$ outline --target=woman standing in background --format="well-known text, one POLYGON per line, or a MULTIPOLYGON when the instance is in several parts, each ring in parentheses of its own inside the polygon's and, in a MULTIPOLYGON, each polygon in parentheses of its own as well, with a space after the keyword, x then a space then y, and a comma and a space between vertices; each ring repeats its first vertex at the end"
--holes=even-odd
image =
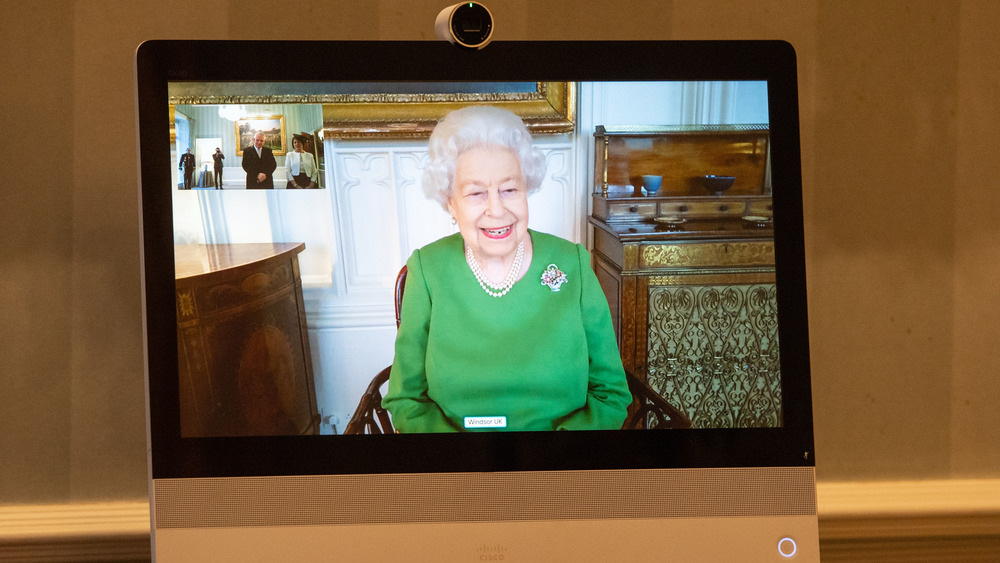
POLYGON ((292 141, 293 151, 287 154, 285 159, 286 177, 288 178, 287 189, 305 189, 318 187, 316 181, 318 169, 313 155, 304 150, 306 140, 299 135, 295 135, 292 141))

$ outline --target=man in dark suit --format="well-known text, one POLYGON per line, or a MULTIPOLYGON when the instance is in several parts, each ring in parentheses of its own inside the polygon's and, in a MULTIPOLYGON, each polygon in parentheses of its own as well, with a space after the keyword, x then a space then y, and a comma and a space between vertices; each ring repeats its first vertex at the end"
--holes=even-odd
POLYGON ((264 134, 259 132, 254 135, 253 146, 244 149, 243 154, 242 166, 246 173, 246 189, 273 189, 273 174, 277 166, 274 156, 270 148, 264 147, 264 134))
POLYGON ((191 189, 193 181, 193 177, 196 165, 195 158, 189 147, 181 157, 179 165, 179 169, 183 169, 184 185, 184 189, 189 190, 191 189))

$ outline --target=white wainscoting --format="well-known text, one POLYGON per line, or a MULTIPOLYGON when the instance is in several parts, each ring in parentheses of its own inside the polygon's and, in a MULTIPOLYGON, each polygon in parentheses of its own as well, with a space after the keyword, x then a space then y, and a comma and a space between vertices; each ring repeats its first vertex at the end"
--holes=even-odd
MULTIPOLYGON (((246 173, 241 166, 224 166, 222 180, 224 189, 246 189, 246 173)), ((273 179, 275 188, 280 189, 284 188, 288 180, 283 166, 279 166, 273 174, 273 179)), ((209 173, 215 172, 213 168, 209 166, 209 173)))
MULTIPOLYGON (((1000 560, 1000 479, 934 480, 899 482, 820 483, 818 487, 820 543, 823 561, 934 562, 994 562, 1000 560)), ((149 508, 145 501, 130 502, 48 505, 0 506, 0 562, 38 562, 148 561, 150 557, 149 508)))

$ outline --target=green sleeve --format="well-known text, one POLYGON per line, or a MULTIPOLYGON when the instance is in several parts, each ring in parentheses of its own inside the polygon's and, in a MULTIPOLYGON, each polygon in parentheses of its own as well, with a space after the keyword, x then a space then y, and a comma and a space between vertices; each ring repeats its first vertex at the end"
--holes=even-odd
POLYGON ((579 255, 582 284, 580 305, 587 342, 590 370, 586 405, 557 421, 555 426, 556 430, 598 429, 615 430, 620 429, 626 417, 628 405, 632 402, 620 356, 607 300, 591 267, 590 255, 583 246, 577 245, 579 255))
POLYGON ((388 390, 382 404, 391 414, 394 427, 400 432, 411 433, 434 432, 448 432, 458 430, 449 421, 440 408, 429 396, 425 368, 425 362, 431 307, 431 301, 421 263, 419 249, 407 261, 407 273, 402 304, 401 321, 395 344, 395 353, 388 386, 388 390))

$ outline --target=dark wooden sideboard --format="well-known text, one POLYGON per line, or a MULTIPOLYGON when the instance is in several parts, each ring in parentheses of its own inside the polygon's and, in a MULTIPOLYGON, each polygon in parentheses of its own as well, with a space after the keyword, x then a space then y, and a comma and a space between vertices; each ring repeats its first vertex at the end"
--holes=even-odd
POLYGON ((610 304, 624 366, 689 416, 694 427, 773 427, 782 425, 781 381, 778 350, 771 197, 767 169, 767 130, 752 126, 706 128, 625 128, 616 132, 600 127, 595 134, 596 161, 592 216, 594 269, 610 304), (734 185, 722 194, 707 192, 698 185, 699 175, 736 175, 734 185), (654 198, 640 189, 642 174, 661 174, 664 183, 654 198))
POLYGON ((297 256, 304 248, 304 243, 254 243, 250 244, 183 245, 175 246, 181 431, 183 437, 318 434, 319 422, 297 256))

